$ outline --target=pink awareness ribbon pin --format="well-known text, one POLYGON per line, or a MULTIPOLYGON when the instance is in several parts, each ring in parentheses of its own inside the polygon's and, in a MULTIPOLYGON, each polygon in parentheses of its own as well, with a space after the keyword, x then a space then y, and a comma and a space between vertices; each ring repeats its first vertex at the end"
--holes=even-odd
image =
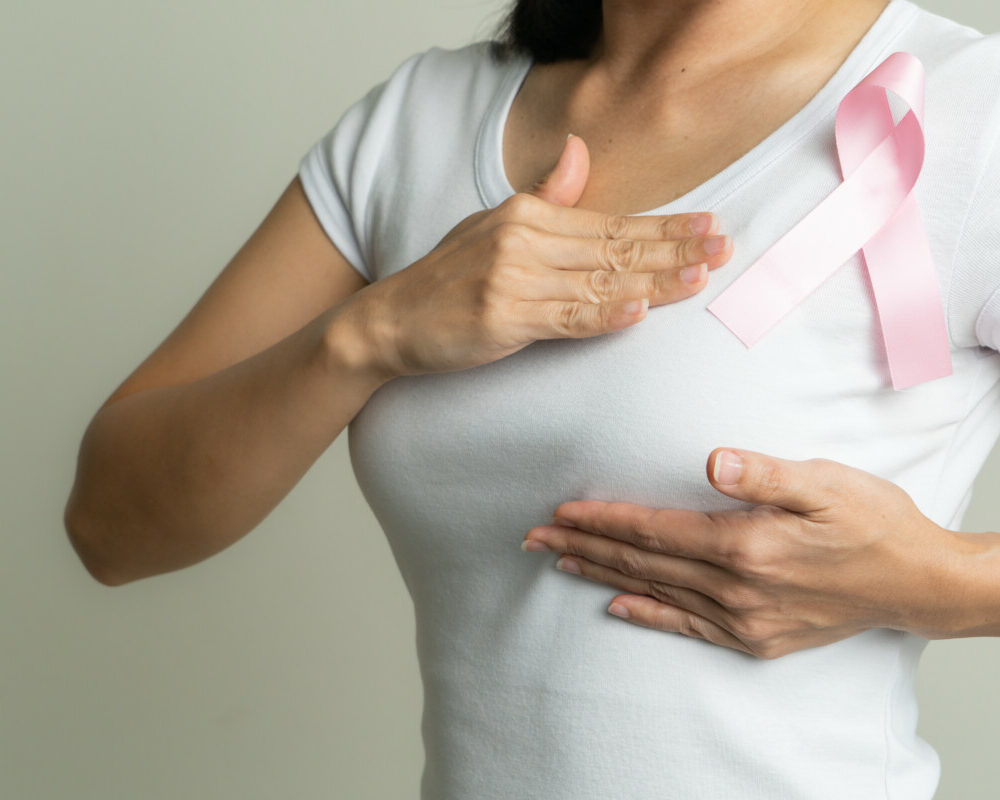
POLYGON ((952 364, 942 302, 930 250, 913 191, 924 162, 924 68, 919 60, 908 52, 893 53, 845 96, 836 114, 835 135, 843 182, 706 307, 749 348, 860 249, 867 267, 886 350, 893 388, 897 390, 952 374, 952 364), (898 124, 894 122, 886 91, 897 94, 910 108, 898 124))

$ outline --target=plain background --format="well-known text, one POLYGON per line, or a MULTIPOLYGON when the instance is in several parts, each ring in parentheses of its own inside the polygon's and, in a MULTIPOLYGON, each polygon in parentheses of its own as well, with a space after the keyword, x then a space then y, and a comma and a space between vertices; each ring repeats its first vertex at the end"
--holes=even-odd
MULTIPOLYGON (((2 441, 0 525, 0 797, 30 800, 333 798, 416 798, 423 758, 419 735, 421 702, 411 605, 386 543, 352 476, 343 433, 278 508, 253 532, 220 555, 188 569, 112 589, 90 579, 67 542, 61 519, 82 431, 103 399, 171 330, 271 208, 308 148, 333 125, 343 110, 410 54, 433 45, 455 47, 491 35, 505 4, 492 0, 360 0, 113 2, 109 0, 14 0, 5 4, 0 75, 5 114, 0 130, 0 330, 2 441)), ((943 756, 942 800, 973 800, 999 797, 1000 648, 994 638, 931 642, 920 671, 921 731, 943 756)), ((996 451, 979 479, 964 530, 1000 530, 1000 456, 996 451)), ((928 0, 927 7, 990 32, 1000 30, 1000 10, 993 0, 928 0)))

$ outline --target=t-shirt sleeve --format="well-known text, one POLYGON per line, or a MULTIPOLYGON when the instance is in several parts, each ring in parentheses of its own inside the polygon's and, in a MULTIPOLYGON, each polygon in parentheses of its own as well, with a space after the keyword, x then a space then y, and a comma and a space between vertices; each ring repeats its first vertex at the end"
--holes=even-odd
POLYGON ((1000 351, 1000 87, 992 77, 1000 67, 1000 33, 981 37, 969 51, 969 62, 964 79, 969 102, 954 114, 954 124, 959 127, 960 135, 952 144, 954 151, 950 157, 961 166, 954 171, 953 180, 965 204, 951 267, 948 313, 949 328, 954 343, 961 347, 983 347, 1000 351), (969 181, 962 180, 967 173, 969 181))
POLYGON ((984 164, 972 192, 955 254, 951 292, 950 313, 953 333, 959 345, 978 345, 1000 351, 1000 160, 995 145, 984 164))
POLYGON ((312 145, 300 161, 298 173, 306 195, 321 225, 333 243, 356 270, 370 282, 376 280, 371 257, 369 214, 372 193, 376 186, 379 164, 387 139, 397 130, 398 111, 410 71, 422 54, 418 53, 411 56, 396 68, 389 78, 373 87, 344 111, 333 127, 312 145))

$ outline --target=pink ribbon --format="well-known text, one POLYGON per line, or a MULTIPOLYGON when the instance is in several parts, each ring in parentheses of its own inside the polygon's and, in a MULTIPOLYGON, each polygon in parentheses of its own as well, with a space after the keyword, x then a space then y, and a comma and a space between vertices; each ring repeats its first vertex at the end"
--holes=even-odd
POLYGON ((924 162, 924 71, 921 62, 910 53, 898 52, 890 56, 857 85, 841 102, 836 118, 836 141, 843 182, 706 307, 749 348, 860 249, 872 286, 893 387, 898 390, 953 373, 943 308, 932 257, 913 191, 924 162), (910 109, 897 125, 893 119, 886 90, 898 95, 910 109))

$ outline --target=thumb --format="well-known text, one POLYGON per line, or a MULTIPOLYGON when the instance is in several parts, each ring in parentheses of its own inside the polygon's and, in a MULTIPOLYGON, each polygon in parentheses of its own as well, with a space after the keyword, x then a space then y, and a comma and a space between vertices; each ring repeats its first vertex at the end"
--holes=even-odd
POLYGON ((710 483, 719 491, 729 496, 757 504, 773 505, 795 512, 803 513, 828 508, 831 503, 831 487, 845 483, 846 475, 833 474, 838 470, 851 470, 847 466, 825 459, 812 459, 801 461, 782 459, 751 451, 729 448, 717 448, 708 456, 707 473, 710 483))
POLYGON ((556 204, 566 206, 573 206, 579 201, 588 179, 590 164, 588 150, 582 138, 573 134, 569 134, 559 159, 553 169, 533 186, 530 193, 556 204))

